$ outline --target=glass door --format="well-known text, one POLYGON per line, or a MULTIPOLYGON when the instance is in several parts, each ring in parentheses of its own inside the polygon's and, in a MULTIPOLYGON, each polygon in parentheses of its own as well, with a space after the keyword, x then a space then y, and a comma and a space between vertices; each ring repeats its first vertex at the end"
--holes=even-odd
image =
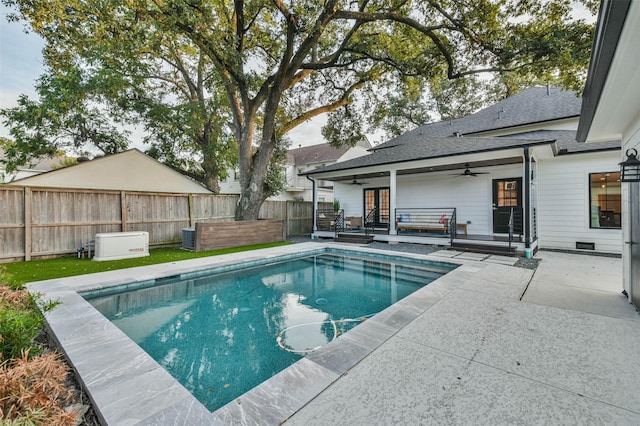
POLYGON ((376 211, 373 219, 374 227, 381 228, 388 228, 390 217, 390 193, 389 188, 369 188, 364 190, 364 204, 365 208, 364 217, 366 218, 375 207, 376 211))
POLYGON ((523 216, 522 201, 522 178, 512 178, 508 179, 493 179, 493 233, 509 233, 509 221, 512 208, 514 215, 514 233, 518 234, 522 234, 522 220, 523 216))

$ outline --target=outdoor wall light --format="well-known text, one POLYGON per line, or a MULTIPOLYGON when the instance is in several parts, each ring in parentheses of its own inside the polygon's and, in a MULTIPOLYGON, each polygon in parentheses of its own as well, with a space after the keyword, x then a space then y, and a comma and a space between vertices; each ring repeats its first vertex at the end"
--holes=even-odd
POLYGON ((621 175, 620 182, 640 182, 640 162, 637 158, 638 153, 636 149, 631 148, 626 151, 627 159, 619 164, 621 167, 621 175))

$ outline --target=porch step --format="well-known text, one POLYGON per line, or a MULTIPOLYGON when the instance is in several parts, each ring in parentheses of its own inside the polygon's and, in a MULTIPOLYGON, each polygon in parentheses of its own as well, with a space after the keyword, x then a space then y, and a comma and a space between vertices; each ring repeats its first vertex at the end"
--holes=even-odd
POLYGON ((516 247, 512 247, 510 251, 508 246, 494 245, 489 245, 466 243, 455 242, 451 245, 451 249, 469 252, 490 254, 510 256, 514 256, 514 257, 518 255, 516 247))
POLYGON ((359 234, 347 233, 339 233, 338 236, 333 239, 333 241, 338 242, 350 243, 367 244, 373 242, 374 238, 372 235, 359 234))

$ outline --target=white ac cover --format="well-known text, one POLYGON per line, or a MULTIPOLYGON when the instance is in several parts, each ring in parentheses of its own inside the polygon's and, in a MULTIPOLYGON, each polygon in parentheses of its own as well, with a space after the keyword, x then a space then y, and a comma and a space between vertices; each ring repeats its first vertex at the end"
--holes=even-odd
POLYGON ((100 233, 95 235, 95 255, 93 260, 98 261, 104 261, 149 256, 149 236, 148 232, 117 232, 113 233, 100 233))

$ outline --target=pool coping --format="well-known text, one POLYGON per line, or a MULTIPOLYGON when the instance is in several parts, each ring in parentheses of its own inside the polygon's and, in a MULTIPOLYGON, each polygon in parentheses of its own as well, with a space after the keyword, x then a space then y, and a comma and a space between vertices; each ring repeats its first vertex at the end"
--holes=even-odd
POLYGON ((386 251, 344 244, 310 242, 280 247, 65 278, 28 283, 28 290, 41 294, 44 301, 61 301, 59 305, 45 315, 51 336, 65 355, 75 374, 90 398, 97 416, 104 425, 201 424, 281 424, 373 351, 454 289, 452 285, 478 268, 479 261, 446 259, 429 255, 386 251), (334 341, 317 350, 214 412, 207 408, 135 343, 80 296, 82 292, 236 264, 240 262, 259 262, 289 255, 321 253, 329 249, 336 249, 458 265, 459 267, 387 308, 334 341))

